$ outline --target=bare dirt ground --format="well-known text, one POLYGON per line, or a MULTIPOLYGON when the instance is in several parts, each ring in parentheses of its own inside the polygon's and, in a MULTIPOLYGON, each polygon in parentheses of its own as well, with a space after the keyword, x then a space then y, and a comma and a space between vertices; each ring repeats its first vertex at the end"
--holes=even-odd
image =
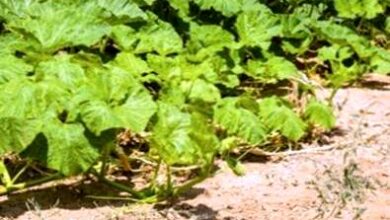
POLYGON ((218 164, 220 168, 215 175, 197 186, 169 207, 163 204, 149 205, 129 204, 125 202, 104 201, 87 199, 85 195, 106 191, 103 185, 95 184, 66 184, 46 189, 39 189, 7 197, 0 197, 0 219, 78 219, 82 220, 91 219, 101 220, 106 219, 197 219, 201 220, 216 219, 257 219, 367 219, 371 220, 390 219, 390 86, 386 82, 390 81, 388 76, 383 82, 366 82, 370 87, 344 89, 338 92, 335 98, 335 105, 338 109, 338 130, 331 135, 328 145, 321 145, 325 150, 315 150, 318 144, 312 144, 299 153, 286 156, 275 156, 265 161, 260 158, 249 158, 245 161, 246 175, 237 178, 223 163, 218 164))

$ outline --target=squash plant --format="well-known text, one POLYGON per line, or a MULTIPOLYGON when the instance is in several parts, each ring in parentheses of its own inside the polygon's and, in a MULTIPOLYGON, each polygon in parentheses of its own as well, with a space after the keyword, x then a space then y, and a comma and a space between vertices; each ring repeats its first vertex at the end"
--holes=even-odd
POLYGON ((336 90, 359 79, 363 73, 371 71, 386 74, 390 72, 390 49, 377 41, 379 35, 388 43, 389 25, 388 13, 390 3, 386 1, 315 0, 311 1, 297 0, 276 1, 258 0, 101 0, 93 1, 71 0, 0 0, 0 181, 0 195, 55 179, 82 174, 93 174, 105 183, 130 193, 133 197, 151 202, 178 194, 207 177, 212 169, 214 158, 220 154, 232 164, 229 152, 239 144, 259 147, 273 137, 280 137, 287 143, 297 143, 317 126, 329 131, 336 121, 329 103, 316 98, 315 91, 320 84, 313 79, 322 78, 322 83, 336 90), (116 160, 112 153, 120 154, 122 159, 129 159, 118 151, 117 135, 125 130, 137 135, 147 133, 144 137, 148 150, 145 155, 153 164, 155 174, 149 185, 140 190, 107 179, 107 170, 116 160), (172 178, 172 167, 194 166, 198 168, 197 177, 180 184, 172 178), (47 169, 47 173, 40 178, 25 181, 19 179, 33 163, 47 169), (9 155, 17 155, 26 165, 16 172, 10 172, 9 155), (166 183, 156 181, 161 167, 166 167, 166 183))

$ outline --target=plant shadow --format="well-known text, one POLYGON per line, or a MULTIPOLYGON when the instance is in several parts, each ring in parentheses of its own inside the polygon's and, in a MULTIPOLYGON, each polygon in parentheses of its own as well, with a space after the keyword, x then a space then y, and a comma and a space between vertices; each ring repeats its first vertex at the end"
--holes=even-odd
MULTIPOLYGON (((125 207, 134 202, 128 201, 95 199, 89 196, 119 198, 120 192, 100 182, 89 180, 82 180, 76 177, 47 183, 42 185, 6 195, 0 197, 0 219, 15 219, 19 218, 29 211, 35 211, 37 212, 54 209, 72 210, 91 209, 103 207, 110 207, 110 209, 125 207)), ((180 197, 150 206, 154 211, 163 217, 165 212, 173 212, 183 217, 188 215, 192 216, 196 216, 196 219, 215 219, 217 212, 204 205, 198 205, 195 207, 191 207, 184 201, 192 199, 205 192, 205 189, 193 187, 181 195, 180 197)), ((116 181, 122 184, 132 184, 128 181, 116 181)), ((134 204, 136 208, 138 204, 134 204)))
POLYGON ((120 207, 129 203, 126 201, 122 201, 102 200, 87 198, 92 195, 97 196, 103 195, 108 196, 119 196, 113 189, 101 183, 92 181, 85 182, 68 179, 65 180, 61 180, 60 183, 50 183, 35 187, 24 191, 18 192, 3 196, 0 196, 0 219, 5 218, 13 219, 24 214, 26 212, 32 210, 37 211, 41 211, 56 208, 71 210, 78 210, 84 208, 88 209, 106 206, 115 207, 120 207))

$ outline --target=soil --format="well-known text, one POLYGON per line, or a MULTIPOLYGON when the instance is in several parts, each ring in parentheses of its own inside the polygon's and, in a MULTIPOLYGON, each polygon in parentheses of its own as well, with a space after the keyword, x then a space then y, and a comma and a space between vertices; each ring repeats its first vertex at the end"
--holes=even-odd
POLYGON ((98 220, 109 219, 197 219, 201 220, 212 219, 301 219, 390 219, 390 77, 384 77, 380 80, 368 79, 361 88, 349 88, 340 90, 337 94, 334 103, 338 114, 337 129, 328 137, 327 144, 312 143, 304 145, 305 151, 287 156, 275 156, 267 158, 249 157, 244 160, 246 171, 245 175, 240 177, 235 176, 222 161, 218 163, 219 170, 210 178, 195 187, 172 204, 141 205, 120 201, 107 201, 88 199, 86 195, 97 195, 109 192, 108 188, 96 183, 87 183, 81 184, 75 179, 55 186, 41 187, 22 193, 0 197, 0 219, 62 219, 77 220, 94 219, 98 220), (316 150, 320 147, 328 150, 316 150))

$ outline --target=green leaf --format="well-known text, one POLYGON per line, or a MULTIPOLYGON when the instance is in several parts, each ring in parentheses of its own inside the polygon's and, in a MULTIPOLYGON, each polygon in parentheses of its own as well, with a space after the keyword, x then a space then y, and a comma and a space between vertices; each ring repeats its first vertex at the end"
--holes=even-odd
POLYGON ((247 11, 258 11, 269 10, 269 8, 264 4, 259 3, 259 1, 255 0, 241 0, 242 4, 242 11, 246 12, 247 11))
POLYGON ((134 29, 128 26, 124 25, 117 25, 112 27, 110 35, 113 40, 118 47, 123 51, 134 51, 138 40, 137 31, 134 29))
POLYGON ((177 10, 178 10, 180 16, 184 18, 188 18, 187 17, 190 11, 190 4, 189 6, 190 1, 188 0, 170 0, 169 2, 172 7, 177 10))
POLYGON ((183 43, 182 40, 173 27, 169 23, 161 22, 146 27, 142 29, 138 34, 139 43, 136 45, 135 53, 141 53, 156 52, 163 56, 174 53, 177 53, 181 51, 183 47, 183 43))
POLYGON ((229 44, 233 43, 234 39, 233 35, 219 26, 215 25, 198 25, 194 23, 191 23, 190 30, 191 42, 198 44, 203 47, 217 47, 221 48, 225 46, 229 46, 229 44))
POLYGON ((36 69, 36 74, 42 79, 48 79, 57 80, 63 83, 70 89, 70 88, 74 89, 80 86, 84 82, 86 78, 84 70, 81 66, 75 63, 72 63, 71 59, 72 57, 68 55, 60 55, 54 57, 50 60, 39 63, 38 67, 36 69))
POLYGON ((11 56, 15 54, 16 51, 22 51, 26 52, 26 54, 30 52, 26 49, 32 46, 30 45, 35 43, 31 41, 32 40, 28 41, 23 36, 17 33, 5 33, 0 35, 0 53, 3 56, 11 55, 11 56))
POLYGON ((152 54, 148 54, 147 59, 148 64, 151 69, 155 72, 159 74, 159 78, 170 83, 172 83, 172 81, 177 81, 179 80, 181 75, 180 60, 176 57, 174 58, 170 57, 166 57, 152 54))
POLYGON ((332 72, 332 74, 328 76, 329 81, 334 87, 339 88, 345 84, 353 81, 357 79, 364 73, 364 66, 361 65, 353 59, 353 55, 354 55, 353 51, 350 47, 346 46, 342 47, 336 44, 331 45, 333 46, 327 47, 323 47, 318 50, 318 58, 323 61, 330 61, 332 72), (344 63, 345 60, 350 60, 353 64, 345 65, 344 63))
POLYGON ((95 163, 99 156, 99 154, 96 149, 92 146, 84 134, 84 127, 78 124, 62 124, 54 122, 48 122, 44 130, 44 134, 46 137, 48 145, 47 160, 46 162, 48 167, 56 170, 67 176, 75 175, 86 171, 95 163))
POLYGON ((153 5, 153 3, 157 0, 138 0, 141 1, 145 4, 149 6, 153 5))
POLYGON ((29 118, 35 119, 44 117, 56 117, 56 113, 62 112, 64 103, 69 99, 69 94, 59 82, 53 81, 32 82, 27 80, 14 80, 6 84, 0 85, 0 104, 0 117, 6 117, 29 118))
POLYGON ((27 13, 29 8, 37 4, 39 0, 0 0, 0 18, 3 18, 7 20, 13 19, 18 17, 22 17, 26 16, 27 13))
POLYGON ((284 104, 281 100, 274 97, 266 98, 261 101, 259 105, 261 119, 262 119, 267 127, 274 131, 278 131, 284 136, 293 141, 297 141, 303 137, 305 133, 306 128, 306 124, 302 120, 293 110, 284 104))
POLYGON ((150 119, 154 114, 156 110, 156 105, 153 100, 151 96, 144 90, 133 90, 129 95, 126 101, 123 105, 119 106, 114 109, 115 112, 127 125, 122 127, 130 128, 132 131, 137 132, 143 131, 146 127, 150 119))
POLYGON ((273 56, 265 62, 254 60, 249 60, 247 67, 249 75, 257 79, 270 83, 275 83, 280 80, 288 79, 299 78, 298 70, 294 64, 282 57, 273 56))
POLYGON ((40 131, 42 124, 35 120, 28 120, 13 118, 0 118, 0 156, 11 152, 15 153, 19 153, 23 150, 33 141, 35 137, 40 131))
POLYGON ((157 121, 153 128, 153 133, 151 141, 151 145, 158 153, 166 163, 170 165, 177 164, 210 164, 210 161, 214 153, 217 149, 218 142, 208 126, 206 120, 199 116, 191 116, 190 114, 181 112, 178 108, 171 105, 168 105, 160 102, 157 117, 157 121))
POLYGON ((34 69, 33 68, 32 66, 26 63, 21 59, 15 57, 15 56, 7 54, 1 54, 0 52, 0 84, 4 83, 15 78, 19 78, 28 75, 26 74, 30 72, 34 69))
POLYGON ((148 66, 147 62, 138 57, 131 53, 125 52, 123 52, 118 54, 113 62, 111 62, 112 65, 123 69, 130 73, 136 78, 140 78, 141 74, 150 72, 151 70, 148 66))
POLYGON ((235 175, 240 176, 246 175, 245 174, 245 168, 243 164, 239 161, 233 158, 227 158, 226 160, 227 164, 232 171, 233 171, 235 175))
POLYGON ((190 34, 191 38, 187 46, 190 53, 197 53, 198 59, 202 59, 202 57, 206 57, 214 55, 215 52, 219 51, 225 47, 228 47, 233 44, 234 40, 233 35, 219 26, 215 25, 198 25, 195 23, 191 23, 190 30, 190 34))
POLYGON ((124 23, 124 22, 128 22, 140 20, 146 20, 147 16, 145 12, 144 12, 139 8, 137 4, 132 1, 128 0, 98 0, 98 5, 106 10, 118 18, 124 23))
POLYGON ((71 114, 76 116, 79 111, 83 121, 86 123, 87 127, 98 136, 102 131, 113 128, 128 128, 135 132, 139 132, 144 130, 150 118, 155 112, 156 106, 151 96, 130 74, 120 69, 113 68, 111 72, 103 73, 98 73, 93 80, 92 80, 78 91, 71 104, 71 114))
POLYGON ((34 4, 28 8, 26 16, 11 19, 8 24, 11 28, 24 34, 27 38, 36 40, 39 44, 39 48, 35 48, 36 50, 52 52, 64 47, 81 45, 90 46, 98 42, 103 36, 109 32, 109 26, 101 22, 98 16, 101 14, 101 10, 94 2, 74 3, 65 5, 54 1, 47 1, 38 4, 34 4))
POLYGON ((368 58, 372 56, 375 52, 375 50, 370 43, 365 37, 359 35, 354 31, 346 26, 341 25, 330 21, 319 21, 314 23, 314 25, 317 30, 318 35, 323 39, 334 44, 341 46, 349 46, 353 48, 358 55, 362 58, 368 58))
POLYGON ((251 46, 258 46, 264 49, 268 49, 271 43, 272 38, 281 34, 281 27, 279 19, 268 10, 264 9, 260 11, 247 11, 239 15, 236 22, 235 26, 237 30, 240 39, 240 43, 244 45, 251 46))
POLYGON ((282 15, 281 18, 282 33, 283 39, 282 46, 285 51, 291 53, 298 53, 300 54, 306 52, 309 48, 314 38, 312 31, 310 29, 311 23, 314 23, 313 19, 312 19, 297 12, 292 13, 294 14, 282 15))
POLYGON ((194 2, 200 6, 200 8, 205 10, 213 8, 213 9, 222 13, 223 15, 228 16, 232 16, 239 12, 241 9, 242 4, 240 0, 231 0, 227 1, 223 0, 215 0, 211 1, 207 0, 194 0, 194 2))
POLYGON ((376 55, 375 54, 372 58, 371 56, 370 65, 371 67, 375 73, 384 74, 389 74, 390 72, 390 52, 386 50, 382 49, 378 49, 376 55))
POLYGON ((226 129, 229 135, 233 135, 239 137, 245 141, 251 144, 258 144, 264 141, 266 136, 265 128, 263 124, 255 114, 248 110, 240 107, 236 106, 238 100, 230 98, 225 98, 215 107, 214 112, 214 121, 226 129))
POLYGON ((384 11, 384 9, 378 0, 335 0, 334 3, 335 3, 335 7, 341 17, 350 18, 362 17, 370 19, 375 18, 376 16, 384 11))
POLYGON ((216 88, 213 84, 206 82, 207 81, 200 79, 198 79, 193 82, 188 82, 186 86, 181 86, 189 89, 184 89, 189 91, 189 98, 194 100, 198 99, 202 100, 206 102, 213 103, 217 102, 221 97, 220 93, 217 87, 216 88))
POLYGON ((329 130, 334 127, 336 120, 335 116, 334 116, 332 108, 325 104, 321 102, 312 99, 306 107, 304 115, 311 124, 318 125, 328 130, 329 130))
POLYGON ((90 101, 80 106, 80 112, 82 119, 85 123, 88 128, 95 134, 99 135, 103 131, 112 128, 117 128, 126 127, 126 122, 122 121, 115 113, 113 109, 106 103, 102 101, 90 101))

